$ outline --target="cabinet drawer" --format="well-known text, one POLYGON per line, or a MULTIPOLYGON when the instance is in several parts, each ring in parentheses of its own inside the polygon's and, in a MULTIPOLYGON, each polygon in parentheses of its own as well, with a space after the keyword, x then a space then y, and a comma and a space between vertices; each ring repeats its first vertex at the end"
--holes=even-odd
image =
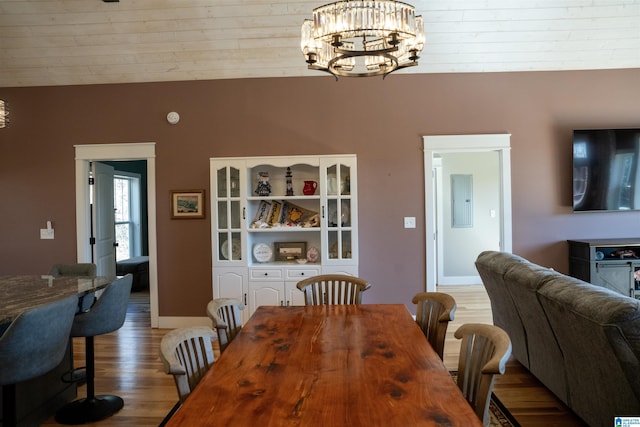
POLYGON ((286 268, 286 280, 300 280, 320 274, 320 268, 312 268, 306 267, 304 268, 286 268))
POLYGON ((282 280, 283 276, 282 269, 275 269, 259 268, 255 269, 253 267, 250 271, 250 280, 271 280, 278 279, 282 280))

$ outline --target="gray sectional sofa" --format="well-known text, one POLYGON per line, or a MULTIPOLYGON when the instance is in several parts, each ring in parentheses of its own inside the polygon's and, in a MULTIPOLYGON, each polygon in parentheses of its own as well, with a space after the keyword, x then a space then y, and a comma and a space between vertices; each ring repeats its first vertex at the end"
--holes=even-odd
POLYGON ((477 256, 476 266, 490 298, 494 323, 504 329, 511 337, 514 356, 549 389, 590 426, 613 426, 615 416, 640 416, 640 302, 634 299, 534 264, 519 256, 504 252, 486 251, 477 256))

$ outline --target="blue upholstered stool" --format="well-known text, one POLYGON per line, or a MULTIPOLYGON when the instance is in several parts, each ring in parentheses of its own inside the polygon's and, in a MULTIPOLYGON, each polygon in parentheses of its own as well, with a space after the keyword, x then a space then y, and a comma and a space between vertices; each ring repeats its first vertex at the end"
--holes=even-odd
POLYGON ((21 314, 13 321, 0 337, 0 383, 3 387, 3 419, 1 424, 5 427, 16 426, 17 420, 15 393, 15 385, 20 382, 41 376, 55 368, 62 360, 68 347, 69 335, 79 299, 75 295, 61 300, 41 306, 21 314))
POLYGON ((87 372, 87 397, 67 404, 57 412, 55 418, 57 422, 64 424, 81 424, 98 421, 110 417, 123 407, 124 403, 120 397, 111 395, 95 395, 94 382, 95 375, 94 352, 94 336, 109 333, 117 330, 124 324, 132 282, 132 275, 128 274, 122 278, 114 281, 108 285, 100 297, 89 311, 76 315, 71 331, 71 337, 85 337, 87 372))
MULTIPOLYGON (((75 264, 56 264, 51 267, 49 274, 54 277, 67 276, 77 276, 96 277, 96 272, 97 268, 95 264, 89 263, 79 263, 75 264)), ((80 297, 77 312, 83 312, 88 311, 95 301, 95 295, 92 293, 80 297)))
MULTIPOLYGON (((49 271, 49 275, 54 277, 71 276, 96 277, 97 268, 96 264, 90 263, 77 263, 73 264, 54 264, 49 271)), ((66 383, 76 383, 80 386, 86 382, 86 367, 79 368, 73 368, 67 372, 62 377, 62 381, 66 383)), ((89 293, 79 297, 78 306, 76 312, 87 312, 96 301, 96 293, 89 293)))

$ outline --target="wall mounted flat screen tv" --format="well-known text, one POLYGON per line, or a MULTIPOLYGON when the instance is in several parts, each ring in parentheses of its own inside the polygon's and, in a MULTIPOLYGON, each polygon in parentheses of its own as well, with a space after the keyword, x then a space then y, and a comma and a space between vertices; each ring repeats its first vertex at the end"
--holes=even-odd
POLYGON ((608 129, 574 130, 573 135, 573 208, 574 212, 585 211, 619 211, 640 210, 640 127, 631 129, 608 129))

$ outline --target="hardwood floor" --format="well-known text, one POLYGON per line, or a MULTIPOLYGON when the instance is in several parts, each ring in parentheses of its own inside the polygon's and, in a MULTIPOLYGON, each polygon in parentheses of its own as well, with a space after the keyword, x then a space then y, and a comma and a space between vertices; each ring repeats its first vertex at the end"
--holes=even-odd
MULTIPOLYGON (((112 417, 97 423, 83 424, 85 426, 96 426, 107 427, 116 426, 157 427, 178 400, 176 388, 172 377, 165 374, 158 354, 160 342, 167 329, 151 329, 148 296, 140 293, 133 293, 124 327, 113 333, 95 337, 95 364, 96 368, 95 389, 96 395, 105 394, 114 394, 120 396, 125 402, 124 408, 112 417)), ((84 339, 73 339, 75 366, 84 366, 85 361, 84 339)), ((78 390, 78 398, 86 397, 86 386, 80 386, 78 390)), ((60 426, 52 417, 41 426, 60 426)))
MULTIPOLYGON (((169 330, 151 329, 148 301, 143 294, 133 292, 125 325, 115 333, 95 337, 96 371, 96 394, 116 394, 125 400, 125 407, 111 418, 97 423, 84 425, 105 427, 118 426, 157 426, 177 402, 177 394, 172 377, 164 374, 158 352, 161 337, 169 330)), ((494 392, 522 427, 553 426, 585 426, 580 420, 514 360, 509 363, 506 374, 497 379, 494 392)), ((444 358, 445 365, 451 370, 456 370, 460 342, 453 337, 454 332, 462 323, 492 323, 489 300, 482 286, 442 286, 437 290, 451 294, 456 299, 458 307, 453 321, 449 326, 445 345, 444 358)), ((84 366, 84 340, 74 338, 74 355, 77 366, 84 366)), ((52 417, 44 422, 42 426, 59 426, 52 417)), ((86 396, 86 385, 78 388, 78 397, 86 396)))

